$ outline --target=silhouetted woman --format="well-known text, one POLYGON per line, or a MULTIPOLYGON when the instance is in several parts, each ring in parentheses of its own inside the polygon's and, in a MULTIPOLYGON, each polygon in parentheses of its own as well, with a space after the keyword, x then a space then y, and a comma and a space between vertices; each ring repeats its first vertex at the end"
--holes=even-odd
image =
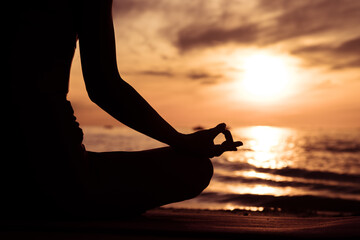
POLYGON ((225 124, 220 124, 215 128, 190 134, 181 134, 170 125, 128 84, 119 75, 116 62, 114 33, 112 19, 112 1, 106 0, 50 1, 26 1, 18 6, 19 15, 14 33, 11 59, 12 71, 12 133, 10 153, 5 165, 7 180, 4 190, 3 217, 56 218, 113 218, 137 214, 158 206, 195 197, 206 188, 212 176, 212 165, 209 158, 220 155, 225 151, 235 151, 240 142, 234 142, 229 131, 225 130, 225 124), (73 114, 73 110, 67 98, 70 68, 77 40, 79 41, 82 69, 87 91, 91 100, 120 122, 150 137, 169 145, 169 147, 135 152, 87 152, 82 144, 83 134, 73 114), (226 140, 222 145, 214 145, 213 140, 219 133, 225 134, 226 140))

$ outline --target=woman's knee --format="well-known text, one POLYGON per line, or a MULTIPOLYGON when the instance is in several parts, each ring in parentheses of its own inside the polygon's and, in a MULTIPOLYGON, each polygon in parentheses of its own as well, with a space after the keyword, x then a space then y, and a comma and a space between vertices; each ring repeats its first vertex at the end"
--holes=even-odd
POLYGON ((204 190, 209 184, 213 175, 213 166, 211 161, 207 158, 200 159, 201 163, 199 165, 199 185, 200 189, 204 190))
POLYGON ((210 182, 213 175, 213 166, 209 158, 195 158, 193 164, 189 165, 189 169, 186 173, 187 182, 186 186, 188 190, 188 198, 192 198, 197 196, 202 193, 201 192, 207 188, 210 182))

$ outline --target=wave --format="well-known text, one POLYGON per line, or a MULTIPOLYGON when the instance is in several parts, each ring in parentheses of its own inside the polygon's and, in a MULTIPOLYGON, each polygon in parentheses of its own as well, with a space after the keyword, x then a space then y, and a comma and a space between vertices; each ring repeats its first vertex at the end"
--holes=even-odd
POLYGON ((203 192, 199 197, 202 201, 222 203, 230 203, 238 205, 247 206, 251 206, 269 208, 277 208, 283 211, 299 212, 308 211, 320 211, 343 212, 360 213, 360 201, 336 198, 332 198, 315 196, 306 195, 296 196, 280 196, 266 195, 244 194, 225 194, 214 192, 203 192))
MULTIPOLYGON (((319 152, 343 153, 341 152, 348 153, 355 153, 360 152, 360 142, 358 139, 360 135, 359 135, 353 139, 337 139, 321 136, 323 137, 314 138, 304 137, 297 139, 290 140, 286 143, 291 143, 295 144, 296 148, 299 150, 303 150, 307 152, 319 152)), ((250 146, 245 142, 253 140, 251 139, 243 139, 244 143, 243 147, 238 150, 241 151, 248 152, 252 152, 255 150, 245 146, 250 146)))
POLYGON ((333 185, 329 185, 318 183, 311 183, 295 181, 276 181, 265 179, 255 178, 251 177, 235 176, 231 176, 215 174, 214 179, 221 182, 232 183, 256 184, 260 184, 269 186, 280 187, 306 188, 312 190, 318 191, 325 190, 338 193, 355 194, 360 194, 360 185, 351 186, 333 185))
POLYGON ((214 161, 213 163, 215 167, 232 170, 232 171, 243 170, 253 170, 260 173, 266 173, 276 175, 291 177, 295 177, 307 179, 324 180, 329 180, 341 182, 360 182, 360 175, 356 174, 344 174, 325 171, 313 171, 304 169, 287 167, 279 169, 263 168, 254 166, 250 164, 242 162, 220 162, 214 161))
MULTIPOLYGON (((306 152, 310 152, 319 151, 323 152, 342 153, 355 153, 360 152, 360 144, 355 144, 357 145, 349 146, 304 146, 300 148, 304 149, 306 152)), ((254 150, 250 148, 243 148, 238 150, 238 151, 247 152, 254 152, 254 150)))
POLYGON ((341 146, 325 146, 307 146, 303 147, 307 152, 316 151, 330 152, 337 153, 347 152, 352 153, 360 152, 360 145, 358 144, 352 144, 352 146, 350 145, 349 147, 348 145, 344 146, 340 145, 341 146))

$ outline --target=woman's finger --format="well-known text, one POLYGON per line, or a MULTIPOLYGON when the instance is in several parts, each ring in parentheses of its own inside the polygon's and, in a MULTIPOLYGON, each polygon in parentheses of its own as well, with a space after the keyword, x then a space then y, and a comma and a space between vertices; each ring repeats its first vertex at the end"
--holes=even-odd
POLYGON ((243 143, 239 141, 233 142, 224 141, 221 145, 226 149, 223 150, 228 151, 237 151, 237 147, 242 146, 243 144, 243 143))
POLYGON ((224 123, 220 123, 222 124, 219 124, 215 127, 211 129, 207 130, 210 132, 212 138, 214 138, 218 135, 226 130, 226 124, 224 123))
POLYGON ((237 147, 241 146, 244 144, 240 141, 232 142, 225 141, 220 145, 214 145, 213 148, 212 152, 210 157, 219 156, 223 154, 224 152, 229 151, 237 151, 237 147))
POLYGON ((240 141, 236 141, 235 143, 234 141, 234 145, 237 147, 241 146, 244 144, 240 141))
POLYGON ((225 151, 225 150, 224 146, 220 145, 214 145, 212 154, 213 156, 211 157, 215 156, 219 156, 222 155, 225 151))
POLYGON ((231 132, 229 130, 225 130, 221 133, 223 133, 227 142, 234 142, 233 139, 231 132))

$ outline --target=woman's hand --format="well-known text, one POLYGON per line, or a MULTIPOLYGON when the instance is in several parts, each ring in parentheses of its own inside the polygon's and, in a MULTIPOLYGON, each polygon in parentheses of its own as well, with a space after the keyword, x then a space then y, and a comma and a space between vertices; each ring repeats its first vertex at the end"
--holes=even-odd
POLYGON ((230 131, 226 129, 226 124, 222 123, 211 129, 203 130, 198 131, 190 134, 183 134, 178 143, 173 147, 181 150, 189 152, 199 155, 211 158, 215 156, 219 156, 227 151, 237 151, 237 147, 242 146, 242 142, 238 141, 234 142, 230 131), (221 144, 215 145, 214 140, 220 133, 224 134, 226 140, 221 144))

